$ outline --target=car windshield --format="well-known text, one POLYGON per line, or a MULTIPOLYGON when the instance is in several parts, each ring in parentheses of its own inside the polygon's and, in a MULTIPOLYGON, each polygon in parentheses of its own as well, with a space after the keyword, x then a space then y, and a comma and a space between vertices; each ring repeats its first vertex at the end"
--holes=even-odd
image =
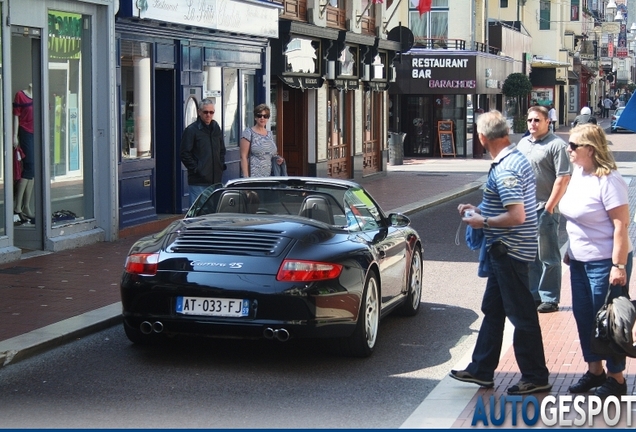
POLYGON ((298 216, 312 219, 332 225, 355 230, 377 226, 382 218, 380 211, 368 194, 360 188, 329 187, 328 185, 311 185, 300 188, 278 187, 231 187, 227 188, 219 187, 207 189, 197 200, 195 204, 189 211, 186 217, 193 217, 217 213, 234 213, 264 215, 298 216))

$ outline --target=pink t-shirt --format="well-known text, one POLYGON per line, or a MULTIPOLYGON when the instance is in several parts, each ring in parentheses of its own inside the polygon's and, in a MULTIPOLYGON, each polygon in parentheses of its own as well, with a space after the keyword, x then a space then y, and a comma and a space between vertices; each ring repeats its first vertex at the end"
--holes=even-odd
POLYGON ((27 96, 23 91, 18 91, 15 96, 13 106, 13 115, 18 116, 19 120, 19 126, 28 132, 32 133, 34 132, 33 111, 33 103, 32 99, 27 96))
POLYGON ((570 257, 578 261, 587 262, 612 258, 614 226, 607 211, 629 203, 628 196, 628 188, 626 183, 617 171, 612 171, 609 175, 600 177, 584 174, 582 168, 574 165, 573 173, 566 192, 559 204, 559 209, 567 221, 566 228, 569 238, 569 246, 568 253, 570 257))

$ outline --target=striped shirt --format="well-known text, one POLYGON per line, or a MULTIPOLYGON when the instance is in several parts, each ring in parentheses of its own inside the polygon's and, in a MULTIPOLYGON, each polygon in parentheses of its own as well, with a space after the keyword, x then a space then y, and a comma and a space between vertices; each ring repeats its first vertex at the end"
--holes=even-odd
POLYGON ((521 153, 508 147, 501 152, 493 163, 490 170, 483 195, 483 200, 480 206, 482 217, 493 217, 507 212, 506 206, 523 203, 526 217, 523 224, 511 227, 493 227, 484 229, 488 249, 496 241, 500 241, 506 245, 510 256, 521 261, 534 261, 537 251, 537 224, 535 175, 529 162, 521 153))

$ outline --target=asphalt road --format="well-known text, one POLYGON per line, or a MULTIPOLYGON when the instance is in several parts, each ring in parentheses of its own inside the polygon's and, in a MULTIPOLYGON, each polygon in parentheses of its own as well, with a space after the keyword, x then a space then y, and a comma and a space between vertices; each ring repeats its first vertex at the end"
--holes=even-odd
POLYGON ((322 342, 295 340, 284 343, 218 340, 184 339, 153 347, 140 347, 130 344, 119 325, 2 369, 0 376, 0 418, 4 428, 398 428, 465 353, 472 349, 481 318, 479 305, 486 281, 476 276, 478 254, 468 250, 463 241, 464 224, 459 245, 454 244, 460 220, 455 208, 459 202, 478 202, 482 192, 474 193, 413 215, 412 223, 424 239, 424 287, 420 314, 413 318, 390 316, 381 322, 379 343, 371 359, 343 358, 322 342))

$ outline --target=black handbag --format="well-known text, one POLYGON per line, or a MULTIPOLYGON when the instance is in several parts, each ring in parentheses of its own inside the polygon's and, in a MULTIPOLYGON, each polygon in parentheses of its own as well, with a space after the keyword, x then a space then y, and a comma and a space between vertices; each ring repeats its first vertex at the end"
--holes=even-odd
POLYGON ((604 305, 600 308, 595 317, 594 328, 591 340, 591 349, 593 353, 606 357, 611 356, 628 356, 636 359, 636 347, 632 335, 632 329, 636 320, 636 307, 635 302, 630 300, 626 287, 623 286, 621 294, 615 297, 611 297, 612 287, 610 286, 607 293, 604 305))

